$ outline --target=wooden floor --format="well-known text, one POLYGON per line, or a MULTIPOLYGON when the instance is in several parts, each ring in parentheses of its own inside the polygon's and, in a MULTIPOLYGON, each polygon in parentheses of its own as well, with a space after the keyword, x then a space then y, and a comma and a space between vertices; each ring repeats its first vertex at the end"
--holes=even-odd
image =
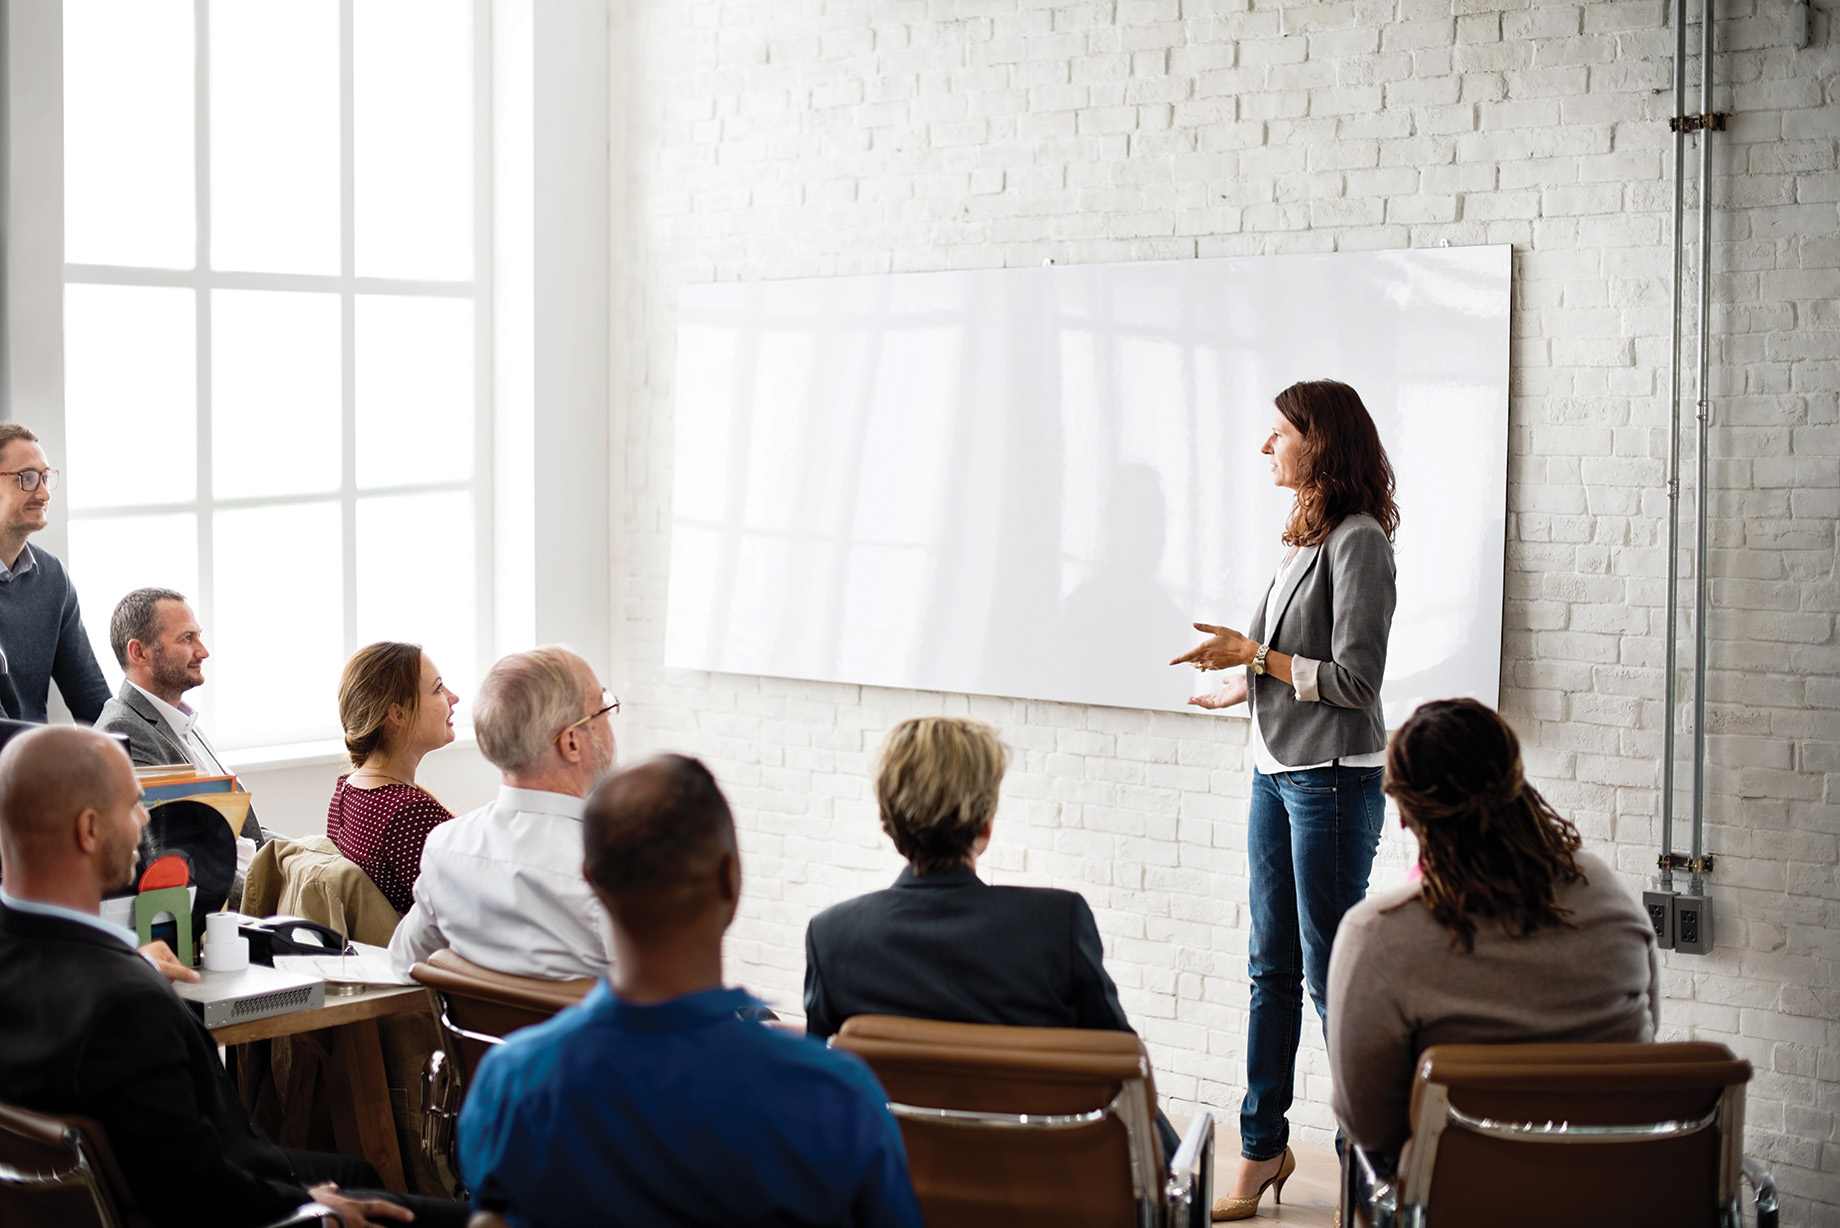
MULTIPOLYGON (((1297 1168, 1285 1185, 1283 1205, 1276 1204, 1269 1190, 1264 1197, 1258 1213, 1250 1222, 1272 1221, 1315 1228, 1330 1228, 1334 1221, 1340 1169, 1333 1147, 1292 1143, 1292 1149, 1297 1161, 1297 1168)), ((1227 1179, 1234 1170, 1239 1156, 1239 1137, 1234 1124, 1216 1126, 1215 1196, 1225 1191, 1227 1179)))

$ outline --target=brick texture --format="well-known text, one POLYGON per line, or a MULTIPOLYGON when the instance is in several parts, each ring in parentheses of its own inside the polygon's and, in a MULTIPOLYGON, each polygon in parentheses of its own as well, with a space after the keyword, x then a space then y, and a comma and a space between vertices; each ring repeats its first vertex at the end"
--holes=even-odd
MULTIPOLYGON (((879 833, 866 775, 882 732, 912 713, 967 713, 996 722, 1017 750, 986 869, 995 880, 1079 888, 1094 905, 1125 1005, 1149 1043, 1171 1108, 1238 1111, 1246 1008, 1245 807, 1249 770, 1244 721, 664 670, 662 663, 671 481, 674 289, 683 283, 951 268, 1500 243, 1515 247, 1503 708, 1522 734, 1535 781, 1639 890, 1658 851, 1663 702, 1672 8, 1658 1, 1397 0, 1283 4, 1257 0, 639 0, 614 20, 620 221, 615 260, 621 686, 632 697, 625 755, 676 748, 707 758, 738 806, 747 876, 744 907, 729 946, 732 977, 773 999, 798 1003, 804 922, 816 909, 891 880, 899 863, 879 833)), ((1720 7, 1717 106, 1733 115, 1715 150, 1707 847, 1716 857, 1717 953, 1664 958, 1665 1037, 1722 1040, 1754 1064, 1746 1150, 1774 1167, 1790 1222, 1840 1226, 1840 670, 1836 523, 1840 518, 1840 111, 1831 5, 1816 5, 1812 46, 1790 46, 1783 3, 1740 0, 1720 7)), ((1332 1130, 1320 1037, 1307 1028, 1295 1123, 1317 1143, 1332 1130)), ((1410 841, 1390 830, 1375 880, 1401 876, 1410 841)))

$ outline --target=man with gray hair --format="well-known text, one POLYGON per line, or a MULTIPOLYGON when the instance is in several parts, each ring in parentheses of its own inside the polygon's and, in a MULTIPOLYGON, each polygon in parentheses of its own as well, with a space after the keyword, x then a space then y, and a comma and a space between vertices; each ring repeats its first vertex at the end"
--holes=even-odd
POLYGON ((615 743, 610 718, 619 706, 581 656, 551 645, 507 656, 496 664, 480 684, 474 703, 474 724, 480 750, 502 772, 499 796, 487 806, 435 827, 426 840, 411 907, 390 941, 391 964, 401 975, 443 946, 475 964, 505 973, 549 979, 600 977, 610 968, 607 913, 583 877, 582 801, 615 759, 615 743))
MULTIPOLYGON (((118 602, 110 621, 110 644, 125 676, 118 693, 104 705, 95 727, 127 737, 130 758, 136 766, 189 764, 206 776, 231 775, 198 725, 197 714, 183 699, 186 692, 204 684, 203 662, 210 657, 197 618, 183 595, 172 589, 149 587, 132 591, 118 602)), ((252 806, 241 828, 241 837, 254 843, 239 852, 239 871, 247 869, 248 859, 265 839, 252 806)))

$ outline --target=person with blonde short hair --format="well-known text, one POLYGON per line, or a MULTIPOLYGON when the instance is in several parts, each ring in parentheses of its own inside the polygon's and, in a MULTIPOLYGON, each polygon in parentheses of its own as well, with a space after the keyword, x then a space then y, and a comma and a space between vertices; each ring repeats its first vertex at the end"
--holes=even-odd
POLYGON ((494 802, 440 826, 426 839, 411 907, 389 944, 392 964, 402 974, 443 946, 484 967, 511 974, 553 979, 602 976, 610 966, 606 912, 583 877, 582 800, 614 762, 616 750, 611 718, 620 708, 584 659, 564 647, 548 646, 509 655, 494 665, 478 688, 472 715, 480 752, 501 771, 501 788, 494 802))
POLYGON ((994 887, 977 876, 977 861, 989 846, 1009 752, 991 725, 954 716, 921 716, 893 726, 876 767, 876 799, 883 829, 908 863, 891 887, 823 909, 806 929, 806 1032, 828 1038, 853 1014, 891 1014, 972 1024, 1013 1024, 1034 1027, 1095 1027, 1132 1032, 1102 957, 1093 911, 1076 892, 1047 887, 994 887))
MULTIPOLYGON (((875 791, 882 828, 908 863, 891 887, 838 903, 815 916, 807 928, 804 1001, 809 1035, 828 1038, 852 1015, 873 1014, 983 1024, 1133 1031, 1103 964, 1102 944, 1091 908, 1079 893, 1053 888, 987 885, 979 876, 976 865, 992 840, 1000 788, 1011 755, 994 727, 957 716, 905 720, 886 735, 876 770, 875 791)), ((1174 1131, 1159 1112, 1158 1129, 1170 1154, 1177 1142, 1174 1131)))
POLYGON ((973 863, 987 846, 1001 782, 1009 764, 1009 751, 990 725, 954 718, 922 718, 904 722, 890 732, 882 751, 875 783, 882 828, 919 875, 973 863))

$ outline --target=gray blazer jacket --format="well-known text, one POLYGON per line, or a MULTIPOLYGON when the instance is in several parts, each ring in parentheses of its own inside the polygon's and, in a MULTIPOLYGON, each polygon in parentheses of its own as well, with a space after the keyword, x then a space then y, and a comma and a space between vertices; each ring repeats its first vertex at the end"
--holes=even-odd
MULTIPOLYGON (((105 703, 94 727, 100 730, 128 737, 130 758, 136 766, 192 763, 191 755, 159 712, 136 687, 124 680, 116 695, 105 703)), ((265 839, 252 804, 241 834, 260 845, 265 839)), ((203 734, 194 729, 194 735, 202 740, 203 734)))
POLYGON ((1260 602, 1247 635, 1274 650, 1319 661, 1317 701, 1300 701, 1291 686, 1270 675, 1248 675, 1252 711, 1272 755, 1285 764, 1311 764, 1384 749, 1385 727, 1380 696, 1396 594, 1393 550, 1378 522, 1363 513, 1345 518, 1321 545, 1302 548, 1280 591, 1272 627, 1265 627, 1270 588, 1260 602))

